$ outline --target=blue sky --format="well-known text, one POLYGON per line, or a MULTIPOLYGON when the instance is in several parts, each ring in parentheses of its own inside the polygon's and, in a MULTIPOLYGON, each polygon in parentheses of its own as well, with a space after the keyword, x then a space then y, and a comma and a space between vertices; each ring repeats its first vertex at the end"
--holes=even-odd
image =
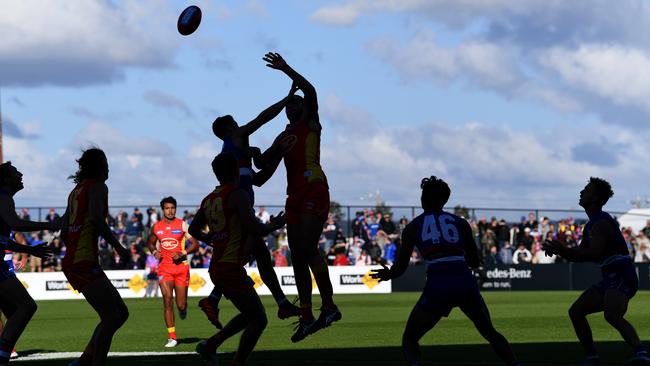
MULTIPOLYGON (((616 194, 608 206, 613 210, 627 210, 630 200, 647 195, 650 103, 650 3, 636 0, 606 1, 429 0, 263 1, 198 1, 204 16, 198 32, 183 38, 175 29, 178 13, 191 3, 183 1, 89 0, 4 0, 0 14, 0 81, 5 132, 4 154, 24 172, 26 187, 16 198, 18 205, 64 205, 80 149, 94 143, 108 152, 111 169, 110 204, 131 206, 155 203, 165 195, 175 195, 181 204, 196 205, 215 183, 208 164, 221 147, 209 128, 218 115, 231 114, 243 124, 286 94, 291 82, 280 72, 267 68, 261 59, 266 51, 276 51, 314 84, 318 92, 323 133, 322 162, 330 181, 332 199, 351 205, 368 204, 368 193, 379 191, 389 205, 418 205, 420 178, 433 174, 445 178, 453 188, 450 203, 477 207, 576 208, 578 192, 592 174, 612 181, 616 194)), ((258 193, 258 203, 271 205, 284 203, 284 167, 258 193)), ((252 144, 265 148, 287 123, 282 114, 252 137, 252 144)))

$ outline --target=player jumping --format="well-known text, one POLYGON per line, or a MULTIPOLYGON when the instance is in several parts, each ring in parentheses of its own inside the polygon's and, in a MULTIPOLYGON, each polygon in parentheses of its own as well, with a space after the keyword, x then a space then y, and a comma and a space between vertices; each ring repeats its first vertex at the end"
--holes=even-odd
POLYGON ((296 283, 300 301, 300 319, 295 332, 291 338, 292 342, 297 342, 320 329, 328 326, 342 318, 341 313, 333 300, 333 291, 327 264, 318 249, 318 242, 328 215, 330 202, 328 183, 320 163, 320 139, 322 127, 319 121, 317 97, 314 87, 301 75, 288 65, 278 53, 267 53, 263 58, 268 67, 282 71, 292 80, 294 85, 303 92, 304 98, 293 94, 285 109, 289 123, 286 128, 274 141, 271 147, 255 161, 256 165, 272 172, 283 158, 287 173, 287 198, 285 207, 287 219, 287 233, 296 283), (322 301, 321 313, 318 319, 314 318, 311 301, 312 287, 310 268, 318 287, 322 301))
POLYGON ((601 365, 600 360, 594 345, 592 333, 586 315, 604 311, 605 320, 617 330, 628 344, 634 349, 635 355, 631 362, 650 363, 650 356, 643 346, 635 329, 624 317, 630 300, 638 290, 638 278, 624 238, 615 220, 601 209, 614 194, 610 184, 603 179, 591 177, 588 183, 580 193, 579 205, 584 208, 589 219, 583 231, 583 239, 577 248, 567 248, 557 241, 545 241, 542 248, 550 255, 555 254, 573 262, 595 262, 600 265, 602 276, 601 281, 584 291, 569 309, 569 315, 578 338, 586 354, 585 365, 601 365))
POLYGON ((386 267, 372 272, 371 276, 382 281, 394 279, 402 275, 407 269, 413 248, 417 247, 427 265, 427 274, 425 287, 421 296, 411 312, 403 334, 402 347, 409 366, 421 365, 419 341, 443 317, 447 317, 454 307, 459 307, 474 324, 479 333, 490 343, 497 355, 509 365, 519 365, 507 340, 494 327, 491 321, 488 309, 480 293, 479 288, 470 268, 477 268, 479 264, 479 256, 470 226, 465 219, 442 210, 450 195, 450 189, 444 181, 433 176, 422 180, 421 185, 422 192, 421 201, 424 212, 407 225, 402 234, 402 244, 399 248, 396 262, 390 269, 386 267))
POLYGON ((260 223, 254 216, 247 192, 238 187, 239 169, 236 158, 231 154, 221 153, 212 161, 212 168, 220 184, 214 191, 204 198, 189 228, 189 234, 214 247, 209 269, 210 277, 217 290, 231 300, 240 313, 227 323, 223 329, 207 340, 200 342, 197 346, 197 351, 212 365, 218 365, 216 349, 226 340, 243 330, 238 349, 234 357, 233 365, 243 365, 252 351, 268 322, 263 305, 254 288, 254 282, 248 277, 244 266, 249 255, 246 235, 262 236, 283 227, 286 220, 282 214, 274 218, 267 224, 260 223), (207 225, 210 233, 203 233, 202 229, 207 225))
POLYGON ((97 148, 91 148, 84 151, 78 160, 79 170, 71 177, 76 185, 68 197, 68 205, 64 216, 61 236, 66 248, 66 254, 62 261, 62 269, 70 285, 76 290, 81 292, 100 317, 100 321, 93 333, 90 340, 80 358, 74 361, 69 365, 104 365, 115 333, 127 320, 129 312, 119 293, 108 278, 98 263, 98 240, 100 236, 115 249, 122 258, 127 258, 130 254, 113 234, 106 221, 108 213, 108 189, 105 182, 108 178, 109 169, 107 159, 103 151, 97 148))
POLYGON ((163 219, 152 226, 148 242, 148 247, 155 257, 161 261, 159 266, 158 275, 164 306, 164 319, 167 327, 168 337, 165 347, 170 348, 178 345, 175 327, 175 318, 173 309, 174 293, 176 294, 176 302, 180 319, 185 319, 187 315, 187 298, 190 274, 189 267, 187 263, 187 255, 197 251, 199 247, 198 242, 188 234, 187 225, 182 219, 176 218, 177 201, 172 196, 161 199, 160 205, 163 212, 163 219), (190 246, 185 250, 186 239, 190 242, 190 246), (157 250, 156 243, 160 244, 157 250))
MULTIPOLYGON (((249 136, 277 116, 291 99, 297 89, 292 86, 288 96, 264 110, 253 120, 241 126, 229 115, 217 118, 212 125, 212 129, 215 135, 223 141, 222 153, 232 153, 238 161, 239 171, 239 187, 248 193, 251 209, 254 204, 254 196, 253 185, 260 187, 271 177, 275 169, 255 171, 252 167, 251 158, 259 155, 259 149, 249 147, 249 136)), ((299 309, 288 301, 279 283, 273 267, 270 255, 262 237, 254 235, 248 235, 249 245, 262 279, 271 292, 278 306, 277 316, 281 319, 299 315, 299 309)), ((199 301, 199 305, 214 325, 221 328, 218 318, 218 306, 221 296, 216 288, 209 297, 199 301)))
MULTIPOLYGON (((31 247, 19 244, 10 238, 12 230, 21 231, 58 230, 61 222, 33 222, 20 219, 16 214, 13 196, 23 188, 22 175, 9 161, 0 165, 0 253, 5 253, 5 250, 21 252, 40 257, 51 255, 51 251, 46 244, 31 247)), ((0 310, 8 318, 0 334, 0 366, 7 365, 18 339, 37 309, 37 305, 21 283, 16 277, 14 269, 4 260, 0 262, 0 310)))

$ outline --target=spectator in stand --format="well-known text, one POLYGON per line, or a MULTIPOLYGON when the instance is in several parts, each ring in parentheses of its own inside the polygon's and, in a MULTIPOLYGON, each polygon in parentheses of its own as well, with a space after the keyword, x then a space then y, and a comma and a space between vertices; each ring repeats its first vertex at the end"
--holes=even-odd
POLYGON ((537 221, 535 213, 531 212, 528 214, 528 218, 525 224, 525 227, 529 227, 531 230, 537 230, 538 228, 538 221, 537 221))
POLYGON ((151 207, 147 209, 147 220, 146 227, 150 229, 153 225, 159 221, 159 215, 157 209, 153 207, 151 207))
POLYGON ((488 252, 491 252, 493 247, 497 247, 497 244, 496 239, 494 233, 491 229, 487 229, 481 238, 479 248, 479 253, 483 256, 487 255, 488 252))
POLYGON ((325 241, 321 249, 322 253, 328 253, 330 249, 334 246, 337 234, 340 229, 339 225, 335 221, 333 215, 330 213, 324 225, 323 232, 323 236, 325 241))
POLYGON ((372 214, 369 218, 368 228, 369 236, 370 240, 375 240, 378 232, 380 228, 380 226, 375 216, 373 215, 372 214))
POLYGON ((126 227, 125 231, 129 243, 133 242, 137 236, 142 235, 143 231, 144 231, 144 227, 142 223, 135 214, 132 215, 128 224, 126 227))
POLYGON ((513 264, 513 257, 514 251, 510 243, 506 243, 505 247, 500 248, 497 255, 497 262, 501 264, 513 264))
POLYGON ((395 224, 391 219, 391 217, 390 213, 386 213, 381 219, 379 222, 382 231, 383 231, 387 234, 389 238, 393 239, 397 237, 397 228, 395 224))
POLYGON ((273 252, 274 266, 277 267, 288 267, 289 265, 289 260, 290 256, 289 252, 288 245, 283 245, 278 249, 274 251, 273 252))
POLYGON ((260 206, 258 212, 256 213, 256 217, 264 224, 266 224, 270 222, 270 214, 266 211, 264 206, 260 206))
POLYGON ((496 241, 499 248, 504 246, 506 242, 510 242, 510 231, 506 222, 503 218, 498 222, 497 227, 495 233, 496 241))
POLYGON ((405 216, 402 216, 399 221, 398 226, 398 230, 397 235, 400 236, 409 221, 408 220, 405 216))
POLYGON ((531 263, 532 259, 532 253, 527 249, 526 245, 523 242, 519 243, 518 248, 514 251, 512 259, 512 263, 516 265, 518 264, 531 263))
POLYGON ((396 251, 397 247, 393 241, 388 241, 384 247, 384 253, 383 258, 385 263, 392 266, 395 260, 396 251))
POLYGON ((57 214, 54 208, 50 208, 50 209, 47 216, 46 217, 46 221, 53 223, 57 221, 60 217, 58 213, 57 214))
POLYGON ((372 264, 372 260, 370 255, 364 250, 362 248, 360 255, 356 258, 355 262, 355 266, 369 266, 372 264))
POLYGON ((534 240, 533 235, 532 237, 531 230, 533 230, 529 227, 524 227, 524 232, 519 241, 519 244, 524 244, 527 250, 528 249, 532 248, 532 244, 534 240))
MULTIPOLYGON (((534 242, 533 247, 533 255, 532 264, 550 264, 555 263, 557 256, 553 255, 548 256, 546 252, 544 251, 540 242, 534 242)), ((547 233, 548 237, 550 233, 547 233)))
MULTIPOLYGON (((42 258, 34 256, 30 256, 30 262, 31 272, 43 272, 42 262, 42 258)), ((44 244, 43 236, 43 232, 32 232, 31 236, 31 240, 29 241, 29 245, 33 247, 39 245, 44 244)))
POLYGON ((27 221, 31 221, 31 218, 29 213, 29 209, 27 208, 23 208, 21 211, 20 219, 27 221))
POLYGON ((548 217, 542 217, 542 220, 539 229, 540 234, 542 238, 544 238, 548 235, 546 234, 551 231, 551 226, 550 221, 548 217))
POLYGON ((479 232, 478 234, 481 239, 485 233, 489 228, 490 225, 487 220, 487 217, 483 216, 482 216, 477 224, 477 225, 479 232))
POLYGON ((193 253, 192 252, 192 256, 190 260, 190 267, 193 268, 204 268, 205 257, 206 249, 205 244, 201 243, 200 244, 199 250, 193 253))
POLYGON ((152 253, 148 251, 147 254, 145 264, 145 275, 147 282, 147 286, 145 294, 145 297, 158 297, 158 290, 159 286, 158 275, 158 270, 159 262, 152 253))

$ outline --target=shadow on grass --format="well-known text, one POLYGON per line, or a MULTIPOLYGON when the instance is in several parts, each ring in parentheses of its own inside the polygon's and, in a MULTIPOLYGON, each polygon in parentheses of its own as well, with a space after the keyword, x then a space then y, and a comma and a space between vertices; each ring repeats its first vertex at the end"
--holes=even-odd
MULTIPOLYGON (((323 366, 366 365, 370 366, 405 365, 400 347, 379 347, 377 348, 316 349, 298 350, 255 351, 249 360, 249 365, 277 366, 323 366)), ((504 365, 494 353, 489 345, 475 345, 446 345, 422 347, 423 365, 452 365, 456 366, 491 365, 504 365)), ((578 342, 559 342, 557 343, 525 343, 513 344, 514 350, 523 365, 578 365, 584 357, 578 342)), ((170 356, 123 357, 109 359, 108 366, 152 365, 162 366, 173 365, 202 365, 202 361, 198 355, 168 355, 170 356)), ((603 365, 625 365, 632 356, 632 350, 624 342, 598 342, 597 347, 602 357, 603 365)), ((30 362, 30 364, 45 366, 67 364, 57 361, 30 362)), ((220 355, 221 365, 228 365, 233 353, 220 355)))
POLYGON ((177 339, 177 342, 180 344, 186 344, 197 343, 202 340, 203 340, 202 338, 194 337, 187 337, 185 338, 181 338, 177 339))

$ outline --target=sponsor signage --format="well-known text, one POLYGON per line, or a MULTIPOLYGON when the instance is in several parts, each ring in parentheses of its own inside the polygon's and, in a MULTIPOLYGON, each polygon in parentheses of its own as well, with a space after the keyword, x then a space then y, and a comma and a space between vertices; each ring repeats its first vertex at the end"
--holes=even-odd
MULTIPOLYGON (((369 276, 371 269, 382 268, 378 266, 368 267, 340 266, 328 268, 335 294, 352 293, 391 293, 391 281, 380 283, 369 276)), ((83 298, 83 295, 73 289, 70 285, 62 272, 41 272, 39 273, 18 273, 17 276, 30 294, 36 300, 77 299, 83 298)), ((148 284, 144 270, 125 270, 121 271, 105 271, 107 276, 123 298, 138 298, 145 297, 148 284)), ((190 276, 188 296, 208 296, 212 290, 213 286, 207 269, 190 269, 190 276)), ((297 295, 297 289, 295 285, 295 278, 291 267, 276 267, 275 270, 284 292, 288 295, 297 295)), ((270 295, 270 291, 263 281, 257 268, 247 268, 248 275, 253 279, 256 291, 261 295, 270 295)), ((312 275, 312 284, 314 293, 318 293, 315 281, 312 275)))

